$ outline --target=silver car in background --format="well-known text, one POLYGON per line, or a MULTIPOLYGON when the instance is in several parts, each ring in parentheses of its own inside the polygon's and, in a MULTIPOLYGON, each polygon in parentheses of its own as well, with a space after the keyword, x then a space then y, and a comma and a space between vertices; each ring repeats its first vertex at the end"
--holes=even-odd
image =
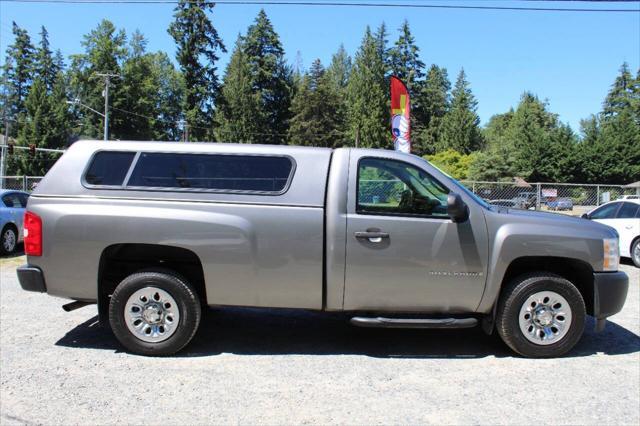
POLYGON ((8 190, 0 190, 0 229, 2 230, 0 236, 0 254, 12 254, 16 249, 18 245, 23 239, 23 219, 29 195, 28 193, 20 191, 8 190))

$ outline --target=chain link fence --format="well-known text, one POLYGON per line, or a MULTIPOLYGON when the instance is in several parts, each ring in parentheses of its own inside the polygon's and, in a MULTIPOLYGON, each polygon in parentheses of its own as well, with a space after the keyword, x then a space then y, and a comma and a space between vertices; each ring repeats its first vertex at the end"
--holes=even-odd
POLYGON ((0 188, 3 189, 18 190, 22 191, 31 192, 43 178, 42 176, 0 176, 0 188))
MULTIPOLYGON (((580 215, 606 202, 617 199, 625 195, 636 195, 635 189, 626 189, 618 185, 577 184, 555 183, 529 183, 461 181, 467 188, 491 204, 524 209, 548 210, 580 215)), ((362 202, 377 204, 397 204, 402 197, 402 193, 407 190, 407 186, 399 180, 385 180, 368 179, 360 181, 359 190, 359 198, 362 202)), ((9 189, 31 192, 43 178, 38 176, 0 176, 0 188, 9 189)))

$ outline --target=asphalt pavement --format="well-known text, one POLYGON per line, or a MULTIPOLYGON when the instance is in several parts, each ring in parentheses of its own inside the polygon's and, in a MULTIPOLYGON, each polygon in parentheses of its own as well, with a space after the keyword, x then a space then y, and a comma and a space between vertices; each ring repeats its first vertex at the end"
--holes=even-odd
POLYGON ((170 358, 150 358, 124 353, 112 334, 98 326, 95 305, 67 313, 60 309, 65 300, 20 290, 14 268, 24 262, 23 256, 0 260, 0 424, 399 424, 640 424, 640 270, 628 264, 622 267, 631 277, 630 291, 623 311, 611 319, 605 331, 595 335, 591 318, 581 342, 567 356, 559 359, 535 360, 517 357, 495 336, 487 336, 479 329, 444 331, 363 329, 351 327, 346 316, 289 310, 219 309, 207 313, 193 342, 182 352, 170 358))

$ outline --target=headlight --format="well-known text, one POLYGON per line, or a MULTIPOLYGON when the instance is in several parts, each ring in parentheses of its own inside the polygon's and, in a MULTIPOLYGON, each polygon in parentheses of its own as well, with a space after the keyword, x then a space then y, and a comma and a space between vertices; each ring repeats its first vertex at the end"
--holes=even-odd
POLYGON ((619 266, 619 244, 617 238, 603 239, 603 271, 617 271, 619 266))

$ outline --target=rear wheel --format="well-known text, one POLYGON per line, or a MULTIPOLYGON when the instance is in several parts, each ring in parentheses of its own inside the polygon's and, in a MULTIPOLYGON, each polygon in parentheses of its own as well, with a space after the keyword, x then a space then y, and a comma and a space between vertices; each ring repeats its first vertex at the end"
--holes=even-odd
POLYGON ((3 254, 11 254, 15 251, 17 244, 17 233, 15 229, 11 225, 7 225, 2 231, 0 238, 1 240, 0 251, 3 254))
POLYGON ((510 282, 506 288, 499 304, 496 324, 498 332, 505 343, 516 352, 526 357, 556 357, 566 353, 577 343, 583 334, 586 311, 584 301, 578 289, 569 281, 556 275, 545 273, 536 273, 521 276, 510 282))
POLYGON ((636 267, 640 268, 640 238, 637 238, 633 243, 631 247, 631 257, 633 262, 636 267))
POLYGON ((189 343, 197 330, 201 317, 201 306, 196 292, 186 280, 176 275, 162 272, 140 272, 128 276, 116 288, 111 298, 109 308, 109 319, 112 330, 122 345, 132 352, 145 355, 170 355, 180 350, 189 343))

